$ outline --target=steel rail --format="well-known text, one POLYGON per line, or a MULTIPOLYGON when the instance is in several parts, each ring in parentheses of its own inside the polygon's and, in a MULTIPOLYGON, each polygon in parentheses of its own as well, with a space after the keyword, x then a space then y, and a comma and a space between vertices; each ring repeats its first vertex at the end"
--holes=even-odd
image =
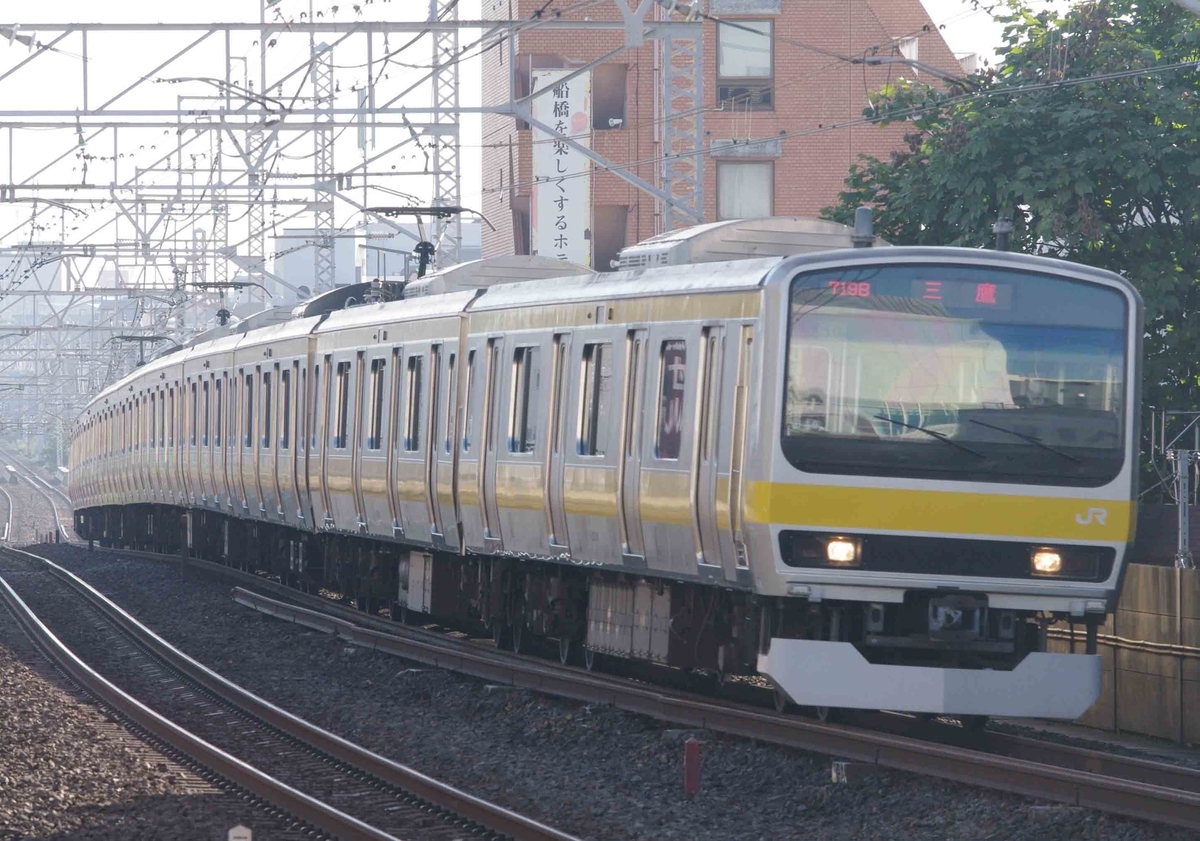
POLYGON ((324 832, 349 841, 397 841, 397 839, 292 788, 203 740, 141 703, 96 672, 62 643, 24 602, 4 578, 0 576, 0 596, 19 623, 36 643, 83 688, 139 726, 225 779, 324 832))
POLYGON ((235 684, 191 658, 164 640, 82 579, 50 560, 24 550, 8 550, 44 564, 50 572, 86 599, 104 615, 162 660, 211 692, 288 735, 426 801, 516 841, 579 841, 574 837, 444 783, 317 727, 235 684))
POLYGON ((310 609, 235 587, 233 600, 257 611, 316 630, 336 634, 349 643, 488 680, 588 702, 600 702, 684 726, 702 728, 889 768, 1200 830, 1200 771, 1177 765, 995 732, 974 739, 956 728, 941 727, 937 730, 957 734, 958 744, 912 738, 897 731, 913 720, 895 717, 889 732, 816 722, 745 705, 687 695, 622 678, 603 676, 392 623, 261 577, 208 561, 136 550, 105 549, 106 553, 144 557, 214 573, 316 608, 310 609))
POLYGON ((8 512, 6 520, 3 528, 3 532, 0 536, 0 542, 6 542, 10 539, 15 511, 13 499, 6 489, 0 486, 0 494, 2 494, 7 502, 8 512))

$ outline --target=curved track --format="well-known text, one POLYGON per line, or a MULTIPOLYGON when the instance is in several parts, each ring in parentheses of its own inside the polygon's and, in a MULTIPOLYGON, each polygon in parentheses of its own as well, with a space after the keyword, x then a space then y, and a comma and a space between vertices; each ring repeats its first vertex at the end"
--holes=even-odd
POLYGON ((606 703, 689 727, 700 727, 882 767, 920 773, 994 789, 1200 830, 1200 772, 1177 765, 994 732, 973 733, 958 727, 889 714, 854 716, 855 726, 827 724, 714 697, 674 691, 642 682, 559 665, 371 616, 319 596, 308 595, 255 575, 204 561, 125 550, 103 550, 113 554, 145 557, 206 570, 238 583, 233 599, 258 611, 340 637, 352 643, 486 679, 590 702, 606 703))
MULTIPOLYGON (((35 469, 9 451, 0 449, 0 458, 15 466, 20 477, 26 481, 34 491, 47 503, 52 513, 55 529, 58 533, 57 539, 63 542, 75 542, 70 527, 73 518, 71 500, 66 494, 39 475, 35 469)), ((12 508, 10 496, 10 528, 13 520, 11 514, 12 508)), ((7 490, 4 495, 8 496, 7 490)))
POLYGON ((349 839, 405 839, 409 841, 508 837, 522 841, 570 841, 572 837, 437 781, 318 728, 236 686, 175 649, 85 582, 47 559, 10 548, 1 552, 4 565, 24 573, 26 595, 59 618, 54 621, 96 666, 92 667, 71 651, 39 620, 8 583, 0 577, 0 594, 32 635, 84 686, 143 727, 237 785, 333 836, 349 839), (173 722, 133 698, 133 692, 157 708, 170 711, 173 722), (354 804, 353 816, 328 805, 331 800, 354 804), (111 685, 98 671, 117 676, 130 693, 111 685), (79 630, 80 619, 91 627, 79 630))

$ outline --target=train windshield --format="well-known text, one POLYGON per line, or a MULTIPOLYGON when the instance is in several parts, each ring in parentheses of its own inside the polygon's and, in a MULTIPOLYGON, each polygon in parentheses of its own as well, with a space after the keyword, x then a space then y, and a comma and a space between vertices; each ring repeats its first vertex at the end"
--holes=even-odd
POLYGON ((848 268, 800 275, 792 283, 782 447, 792 465, 809 472, 1088 486, 1101 486, 1116 477, 1123 463, 1128 318, 1126 298, 1114 289, 1046 275, 984 267, 915 264, 848 268))

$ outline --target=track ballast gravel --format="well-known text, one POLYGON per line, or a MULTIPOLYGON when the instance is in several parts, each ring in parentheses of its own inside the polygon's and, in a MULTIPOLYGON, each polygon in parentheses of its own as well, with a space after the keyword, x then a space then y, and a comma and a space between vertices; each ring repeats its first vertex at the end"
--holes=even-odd
POLYGON ((36 549, 79 574, 171 642, 230 679, 318 725, 451 784, 584 838, 712 841, 732 839, 893 838, 1041 839, 1045 838, 1178 839, 1194 837, 1181 830, 913 775, 884 772, 847 786, 830 782, 830 758, 707 732, 680 731, 649 718, 603 706, 585 705, 408 663, 395 657, 344 645, 334 638, 251 612, 232 602, 229 583, 206 573, 139 558, 95 553, 67 545, 36 549), (693 799, 683 793, 683 741, 693 735, 703 743, 700 793, 693 799))
POLYGON ((54 670, 27 638, 7 609, 0 605, 0 841, 31 839, 225 839, 229 829, 241 823, 252 828, 259 840, 274 837, 274 823, 259 809, 212 784, 193 769, 141 739, 54 670))

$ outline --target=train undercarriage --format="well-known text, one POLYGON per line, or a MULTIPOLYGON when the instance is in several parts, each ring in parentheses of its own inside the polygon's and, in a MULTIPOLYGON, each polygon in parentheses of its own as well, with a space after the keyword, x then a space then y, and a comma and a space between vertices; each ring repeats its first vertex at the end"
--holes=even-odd
MULTIPOLYGON (((304 532, 287 526, 233 518, 219 512, 146 504, 76 511, 75 528, 80 537, 103 547, 185 555, 268 576, 305 592, 338 592, 361 610, 408 622, 428 621, 492 635, 497 645, 521 652, 538 642, 557 648, 560 661, 594 668, 600 655, 615 663, 639 661, 721 679, 739 675, 765 674, 775 683, 780 708, 793 701, 818 708, 864 707, 952 713, 1011 707, 1009 714, 1046 714, 1080 705, 1077 692, 1030 707, 1035 687, 1066 667, 1086 670, 1063 686, 1098 682, 1095 659, 1046 653, 1046 629, 1052 617, 1014 611, 989 611, 982 595, 913 590, 900 605, 764 597, 707 584, 648 578, 599 568, 499 556, 463 555, 349 534, 304 532), (907 684, 919 686, 912 701, 902 691, 907 684)), ((1095 622, 1089 622, 1089 654, 1094 654, 1095 622)))

